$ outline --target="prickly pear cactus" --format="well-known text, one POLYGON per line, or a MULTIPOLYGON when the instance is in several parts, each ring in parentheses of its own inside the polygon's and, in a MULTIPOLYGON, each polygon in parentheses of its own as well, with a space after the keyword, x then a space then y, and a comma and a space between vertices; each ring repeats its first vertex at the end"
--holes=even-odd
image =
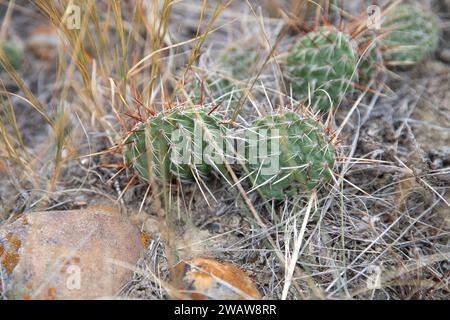
POLYGON ((247 137, 248 144, 246 153, 247 165, 253 185, 253 189, 258 189, 268 198, 281 200, 288 196, 292 196, 300 192, 311 190, 330 180, 335 158, 335 149, 320 123, 312 119, 293 112, 288 111, 283 113, 269 115, 255 123, 249 131, 255 135, 247 137))
POLYGON ((298 41, 292 49, 287 58, 286 69, 288 77, 292 86, 293 97, 298 100, 302 100, 306 105, 324 112, 336 105, 351 87, 352 82, 357 79, 352 79, 356 65, 356 55, 350 41, 349 37, 343 33, 328 27, 323 27, 315 32, 311 32, 307 34, 298 41))
MULTIPOLYGON (((0 50, 2 50, 4 54, 0 54, 0 55, 5 56, 4 57, 15 70, 19 70, 21 67, 24 56, 23 46, 20 44, 16 42, 12 41, 6 41, 1 45, 0 46, 0 50)), ((4 70, 4 69, 1 63, 0 64, 0 71, 4 70)))
POLYGON ((220 76, 217 74, 202 74, 201 77, 202 80, 198 79, 192 79, 190 83, 188 88, 190 99, 192 99, 195 104, 203 104, 203 105, 223 100, 226 102, 231 99, 233 101, 237 99, 238 94, 237 89, 230 80, 226 77, 220 76))
POLYGON ((382 39, 382 45, 384 48, 384 59, 389 65, 402 66, 415 64, 423 60, 437 49, 439 40, 440 30, 439 24, 436 17, 431 12, 415 6, 403 4, 396 7, 388 13, 382 25, 386 34, 382 39))
POLYGON ((224 70, 235 78, 242 80, 248 78, 254 70, 256 63, 258 59, 257 48, 254 46, 246 46, 248 47, 238 46, 235 45, 225 49, 220 59, 224 70))
MULTIPOLYGON (((214 65, 208 65, 204 66, 205 72, 201 77, 203 80, 203 103, 210 103, 219 100, 224 100, 226 104, 230 101, 232 103, 238 101, 242 90, 242 85, 250 76, 255 67, 258 57, 256 48, 252 47, 234 46, 226 47, 220 54, 214 65)), ((202 88, 202 82, 198 79, 193 79, 190 89, 191 95, 195 103, 200 103, 201 92, 202 88)))
MULTIPOLYGON (((149 180, 149 166, 151 165, 155 177, 160 180, 170 181, 171 175, 184 182, 188 182, 203 178, 208 178, 214 169, 220 169, 222 165, 214 162, 214 156, 220 157, 219 151, 214 144, 209 144, 220 134, 224 135, 226 130, 220 123, 220 117, 208 114, 204 109, 176 109, 168 113, 163 113, 150 119, 145 123, 140 123, 126 141, 125 159, 137 172, 144 180, 149 180), (210 153, 204 152, 207 147, 210 153), (152 160, 150 164, 148 160, 150 156, 152 160)), ((217 144, 218 148, 222 146, 217 144)))

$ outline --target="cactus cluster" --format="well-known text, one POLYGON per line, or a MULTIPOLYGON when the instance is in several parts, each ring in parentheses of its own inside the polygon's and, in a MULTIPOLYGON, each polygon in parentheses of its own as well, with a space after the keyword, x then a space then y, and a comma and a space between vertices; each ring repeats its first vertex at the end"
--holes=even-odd
POLYGON ((127 139, 126 144, 125 156, 128 163, 132 165, 139 175, 146 180, 149 180, 151 168, 155 177, 161 180, 169 181, 172 176, 184 182, 194 181, 198 178, 208 178, 214 169, 218 169, 219 165, 212 163, 210 159, 203 157, 209 134, 225 133, 225 127, 220 124, 220 117, 208 114, 204 109, 181 109, 177 108, 167 113, 162 113, 143 123, 138 124, 127 139), (201 135, 201 140, 195 140, 195 136, 199 131, 201 135), (152 163, 148 163, 150 158, 152 163))
POLYGON ((408 65, 415 64, 421 61, 437 49, 439 41, 440 30, 439 25, 436 19, 431 13, 426 10, 422 10, 415 6, 404 4, 396 7, 386 15, 383 25, 385 35, 382 39, 382 45, 384 48, 384 58, 389 64, 396 65, 408 65))
POLYGON ((282 113, 270 114, 255 122, 250 131, 256 133, 258 146, 267 146, 267 151, 255 153, 247 150, 247 163, 254 189, 258 189, 266 198, 283 200, 287 196, 291 196, 303 191, 307 191, 317 188, 331 178, 335 155, 335 149, 321 124, 313 119, 290 111, 286 111, 282 113), (277 162, 273 162, 274 156, 277 162))
POLYGON ((316 110, 327 111, 334 105, 339 102, 351 86, 357 61, 357 58, 349 36, 341 32, 328 27, 322 27, 316 31, 308 33, 298 41, 292 49, 287 58, 286 69, 292 88, 293 97, 304 102, 304 104, 316 110))
MULTIPOLYGON (((384 24, 385 36, 380 38, 377 32, 368 31, 353 39, 348 33, 327 26, 308 33, 299 40, 288 54, 285 69, 294 98, 315 110, 325 112, 337 105, 352 88, 355 81, 364 87, 375 78, 383 61, 401 61, 405 63, 418 63, 437 47, 439 35, 438 23, 428 14, 408 5, 400 5, 393 8, 386 18, 384 24)), ((280 110, 255 121, 253 125, 244 129, 247 134, 244 139, 244 162, 252 188, 268 198, 281 200, 299 193, 316 189, 331 179, 335 158, 335 148, 322 124, 310 115, 301 115, 288 110, 280 110)), ((188 161, 182 162, 177 161, 186 150, 176 149, 172 133, 178 128, 182 137, 194 137, 198 123, 213 134, 226 135, 227 129, 221 123, 221 118, 201 109, 177 109, 156 116, 144 123, 139 124, 127 140, 126 159, 144 179, 149 179, 151 166, 157 178, 167 180, 174 177, 182 181, 194 181, 197 177, 208 178, 214 169, 223 170, 222 163, 212 158, 205 159, 204 150, 209 139, 189 142, 188 161)), ((225 99, 235 85, 234 79, 244 81, 251 76, 250 71, 256 60, 256 53, 242 48, 230 47, 219 57, 221 70, 212 77, 206 77, 205 85, 215 99, 221 97, 225 99)), ((192 90, 196 96, 200 96, 200 85, 192 90)), ((241 154, 232 156, 242 159, 241 154)))
MULTIPOLYGON (((2 52, 0 55, 4 57, 4 58, 15 70, 19 70, 21 68, 23 59, 24 59, 24 52, 23 47, 20 43, 13 41, 9 40, 0 45, 0 49, 2 52)), ((0 71, 4 70, 1 63, 0 64, 0 71)))
POLYGON ((346 93, 351 91, 353 82, 365 86, 377 75, 383 64, 397 66, 417 64, 433 52, 438 46, 440 31, 438 21, 430 12, 411 5, 402 4, 394 7, 387 13, 382 23, 382 32, 381 36, 370 30, 353 40, 348 33, 336 30, 331 27, 322 27, 303 36, 292 48, 288 55, 286 63, 286 75, 292 88, 292 97, 315 110, 325 112, 342 100, 346 93))
MULTIPOLYGON (((245 163, 250 172, 249 177, 253 185, 253 189, 259 189, 262 194, 271 199, 283 199, 287 196, 316 188, 330 179, 335 156, 335 150, 321 124, 313 119, 290 111, 284 111, 276 114, 270 114, 254 123, 251 127, 245 130, 245 163)), ((219 146, 218 153, 219 157, 206 157, 205 149, 218 135, 227 136, 227 128, 220 123, 220 117, 208 114, 204 109, 176 109, 167 113, 163 113, 151 118, 147 122, 138 124, 126 140, 125 158, 143 179, 149 180, 151 167, 154 175, 158 180, 168 181, 173 177, 183 182, 196 181, 196 177, 206 179, 210 176, 213 170, 223 170, 224 153, 223 144, 219 146), (210 136, 200 133, 203 139, 198 142, 195 137, 200 125, 210 136), (186 161, 181 161, 183 154, 188 156, 186 161), (178 128, 179 133, 175 138, 174 133, 178 128)))

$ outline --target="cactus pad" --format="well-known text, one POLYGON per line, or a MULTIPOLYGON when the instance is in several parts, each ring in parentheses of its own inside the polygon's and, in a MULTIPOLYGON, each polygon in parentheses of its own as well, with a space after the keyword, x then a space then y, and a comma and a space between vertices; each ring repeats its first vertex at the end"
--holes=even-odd
MULTIPOLYGON (((204 68, 206 73, 202 75, 204 91, 203 98, 203 103, 210 103, 218 99, 223 100, 227 103, 230 98, 232 103, 239 100, 242 89, 242 85, 250 76, 255 67, 258 57, 256 49, 252 47, 246 47, 233 45, 224 49, 220 54, 214 65, 208 65, 204 68)), ((202 82, 198 79, 193 79, 189 90, 195 103, 200 103, 201 91, 202 82)))
POLYGON ((302 100, 305 104, 322 111, 327 111, 333 106, 340 101, 350 87, 352 82, 352 78, 357 62, 355 53, 348 36, 341 32, 326 27, 322 27, 315 32, 308 33, 297 42, 289 54, 287 60, 286 69, 292 88, 294 98, 298 100, 302 100))
MULTIPOLYGON (((310 118, 288 111, 283 113, 269 115, 262 119, 255 122, 250 131, 256 133, 258 144, 258 152, 255 157, 255 151, 251 152, 249 145, 247 149, 247 168, 251 171, 250 176, 253 183, 253 188, 258 188, 266 197, 280 200, 298 193, 316 188, 330 179, 335 157, 335 150, 324 131, 321 124, 310 118), (267 148, 263 147, 266 142, 267 148), (271 165, 272 169, 268 169, 271 165)), ((248 145, 253 142, 249 141, 248 145)))
POLYGON ((220 117, 213 115, 208 115, 204 109, 176 109, 167 113, 160 114, 144 123, 139 124, 127 140, 125 155, 126 159, 143 179, 149 180, 149 166, 151 165, 153 173, 156 178, 168 181, 172 176, 184 182, 194 181, 198 178, 208 178, 214 168, 220 168, 221 164, 213 164, 212 160, 203 154, 212 138, 208 135, 225 134, 225 129, 220 123, 220 117), (147 160, 151 156, 152 164, 147 160))
POLYGON ((399 5, 388 13, 383 23, 383 27, 386 34, 382 40, 382 44, 385 50, 384 54, 384 58, 389 64, 398 66, 415 64, 421 61, 436 50, 438 46, 440 31, 439 25, 437 20, 430 12, 415 7, 411 5, 399 5))

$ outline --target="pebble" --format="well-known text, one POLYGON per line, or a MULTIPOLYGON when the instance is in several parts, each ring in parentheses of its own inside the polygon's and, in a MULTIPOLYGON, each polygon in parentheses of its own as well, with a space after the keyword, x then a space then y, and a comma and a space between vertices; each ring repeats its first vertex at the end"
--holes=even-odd
POLYGON ((450 49, 443 49, 440 53, 440 58, 443 62, 448 63, 450 63, 450 49))

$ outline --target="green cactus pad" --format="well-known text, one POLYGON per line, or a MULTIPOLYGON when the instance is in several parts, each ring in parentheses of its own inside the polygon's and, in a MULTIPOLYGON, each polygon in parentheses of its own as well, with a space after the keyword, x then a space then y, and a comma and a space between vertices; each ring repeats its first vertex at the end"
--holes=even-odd
POLYGON ((194 79, 189 85, 190 98, 192 99, 195 104, 207 104, 215 102, 217 100, 224 100, 227 102, 230 98, 230 94, 233 93, 233 96, 231 97, 232 101, 238 100, 239 93, 235 91, 238 90, 237 89, 228 78, 217 75, 202 75, 203 83, 198 79, 194 79), (202 89, 203 91, 203 101, 202 98, 202 89))
POLYGON ((311 190, 330 180, 335 158, 335 150, 321 124, 310 118, 304 117, 296 113, 288 111, 283 113, 269 115, 262 119, 255 122, 249 131, 257 135, 257 154, 255 150, 255 142, 253 142, 253 152, 250 146, 255 139, 248 138, 246 155, 247 163, 254 189, 259 189, 263 195, 271 199, 283 200, 287 196, 292 196, 300 192, 311 190), (263 147, 265 142, 268 148, 263 147))
MULTIPOLYGON (((19 43, 12 41, 5 41, 1 47, 7 60, 15 70, 19 70, 21 68, 23 59, 24 59, 24 53, 23 48, 19 43)), ((0 63, 0 71, 4 70, 4 69, 0 63)))
MULTIPOLYGON (((240 47, 235 45, 225 48, 220 54, 215 65, 210 67, 207 74, 202 75, 204 91, 203 96, 203 103, 209 103, 222 99, 227 103, 230 98, 232 103, 239 100, 242 89, 239 81, 244 82, 251 76, 251 71, 253 71, 258 58, 257 51, 252 47, 240 47), (217 70, 212 72, 209 70, 217 70), (213 100, 211 101, 210 96, 213 100)), ((193 98, 195 103, 200 103, 202 84, 198 79, 193 79, 190 85, 191 98, 193 98)))
POLYGON ((222 168, 221 163, 213 164, 213 160, 203 155, 211 140, 210 135, 225 134, 225 128, 220 123, 220 117, 213 115, 208 115, 204 109, 176 109, 168 113, 163 113, 150 119, 145 123, 139 124, 127 140, 125 155, 127 161, 143 179, 149 180, 149 167, 148 156, 151 156, 153 173, 156 178, 169 181, 172 176, 184 182, 194 181, 198 178, 209 178, 214 168, 222 168), (201 139, 196 141, 196 134, 201 139), (174 136, 176 130, 179 136, 174 136))
POLYGON ((231 75, 235 78, 241 80, 248 78, 254 70, 256 63, 258 59, 258 55, 255 47, 248 47, 232 46, 225 49, 220 58, 220 62, 226 72, 231 75))
POLYGON ((329 110, 333 106, 337 104, 351 87, 352 78, 356 65, 357 59, 349 38, 343 33, 330 28, 322 27, 318 31, 308 33, 298 41, 292 49, 288 56, 286 66, 287 74, 291 84, 294 98, 302 101, 313 108, 324 112, 329 110))
POLYGON ((439 24, 435 16, 430 12, 415 6, 405 4, 395 7, 392 11, 387 14, 382 26, 386 34, 382 39, 382 45, 384 48, 384 59, 389 65, 402 66, 415 64, 421 61, 431 54, 437 49, 439 41, 440 29, 439 24))

